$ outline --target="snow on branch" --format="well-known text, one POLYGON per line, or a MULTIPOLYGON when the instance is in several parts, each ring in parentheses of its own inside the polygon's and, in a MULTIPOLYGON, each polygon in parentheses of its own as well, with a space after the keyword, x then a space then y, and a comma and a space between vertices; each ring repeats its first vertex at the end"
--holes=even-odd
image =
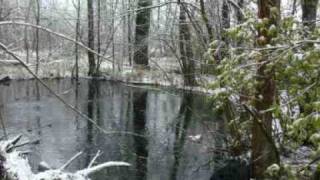
MULTIPOLYGON (((92 167, 91 166, 82 170, 80 170, 74 173, 66 172, 63 170, 82 154, 82 152, 79 152, 58 169, 52 169, 47 165, 44 166, 48 167, 45 171, 40 173, 34 174, 32 171, 28 161, 26 157, 20 152, 15 149, 17 143, 22 139, 22 134, 16 137, 9 140, 4 141, 0 141, 0 179, 13 180, 91 180, 88 176, 103 169, 110 167, 119 166, 130 166, 130 164, 125 162, 112 161, 103 163, 92 167)), ((91 162, 94 162, 98 156, 97 154, 91 162)), ((25 144, 30 144, 28 143, 22 143, 25 144)))

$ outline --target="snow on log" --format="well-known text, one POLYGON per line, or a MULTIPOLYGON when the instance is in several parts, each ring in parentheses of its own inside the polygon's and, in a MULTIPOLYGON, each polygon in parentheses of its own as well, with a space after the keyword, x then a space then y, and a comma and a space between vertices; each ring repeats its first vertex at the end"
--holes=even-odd
POLYGON ((16 66, 21 65, 19 61, 13 60, 0 60, 0 65, 11 65, 16 66))
POLYGON ((103 163, 99 165, 93 167, 78 171, 77 174, 80 174, 85 176, 89 176, 89 175, 99 171, 103 169, 108 167, 121 166, 130 166, 130 164, 125 162, 121 162, 112 161, 104 163, 103 163))
MULTIPOLYGON (((66 162, 61 168, 57 169, 48 169, 43 172, 36 174, 33 173, 26 157, 20 152, 14 148, 22 146, 18 144, 22 137, 21 135, 16 137, 9 140, 4 141, 0 141, 0 179, 13 180, 90 180, 89 175, 108 167, 119 166, 130 166, 130 164, 125 162, 108 162, 81 170, 74 173, 65 172, 64 169, 78 157, 82 154, 79 153, 66 162)), ((42 162, 47 168, 51 167, 43 162, 42 162)), ((23 144, 28 144, 27 142, 23 144)))

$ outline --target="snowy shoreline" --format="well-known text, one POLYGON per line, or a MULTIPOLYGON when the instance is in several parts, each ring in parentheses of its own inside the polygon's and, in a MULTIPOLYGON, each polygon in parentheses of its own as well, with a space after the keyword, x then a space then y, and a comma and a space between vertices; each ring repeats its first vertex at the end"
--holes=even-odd
MULTIPOLYGON (((179 74, 168 73, 167 76, 169 76, 172 81, 167 80, 163 80, 161 76, 162 72, 156 71, 152 71, 146 70, 142 73, 135 70, 131 70, 131 72, 123 72, 116 74, 106 74, 102 73, 102 75, 98 77, 91 77, 83 75, 79 75, 79 79, 94 79, 122 83, 127 85, 140 86, 147 86, 156 87, 171 88, 177 90, 189 91, 197 93, 200 93, 208 95, 213 95, 217 93, 217 90, 213 90, 206 87, 214 81, 214 77, 210 76, 202 76, 198 78, 198 82, 199 82, 197 86, 184 86, 183 81, 183 75, 179 74)), ((2 74, 0 77, 0 83, 6 83, 12 81, 34 80, 35 78, 31 76, 19 74, 9 75, 11 74, 2 74)), ((71 75, 59 76, 47 76, 39 75, 40 79, 45 79, 43 80, 52 79, 63 79, 67 78, 74 79, 71 75)), ((222 89, 218 91, 223 91, 222 89)))

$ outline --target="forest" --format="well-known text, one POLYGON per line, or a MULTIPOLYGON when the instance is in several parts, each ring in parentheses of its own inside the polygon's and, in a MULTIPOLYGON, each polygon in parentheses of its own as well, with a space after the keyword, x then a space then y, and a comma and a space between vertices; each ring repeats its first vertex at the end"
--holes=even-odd
POLYGON ((247 180, 251 179, 290 180, 320 180, 320 55, 319 0, 0 0, 0 180, 98 180, 117 179, 140 180, 247 180))

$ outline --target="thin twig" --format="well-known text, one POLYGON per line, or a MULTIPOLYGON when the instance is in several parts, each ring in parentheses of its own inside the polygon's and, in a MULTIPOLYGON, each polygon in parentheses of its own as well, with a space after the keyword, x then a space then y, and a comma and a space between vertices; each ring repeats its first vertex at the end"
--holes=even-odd
POLYGON ((98 150, 98 151, 94 157, 91 161, 88 166, 88 168, 91 168, 95 162, 98 157, 102 154, 100 150, 98 150))
POLYGON ((9 150, 6 151, 11 151, 13 149, 27 145, 32 144, 37 144, 41 141, 39 140, 36 140, 32 141, 28 141, 20 144, 14 145, 7 149, 9 150))
POLYGON ((58 169, 61 170, 61 171, 68 167, 69 165, 81 155, 82 155, 83 152, 79 152, 75 155, 63 165, 58 169))

